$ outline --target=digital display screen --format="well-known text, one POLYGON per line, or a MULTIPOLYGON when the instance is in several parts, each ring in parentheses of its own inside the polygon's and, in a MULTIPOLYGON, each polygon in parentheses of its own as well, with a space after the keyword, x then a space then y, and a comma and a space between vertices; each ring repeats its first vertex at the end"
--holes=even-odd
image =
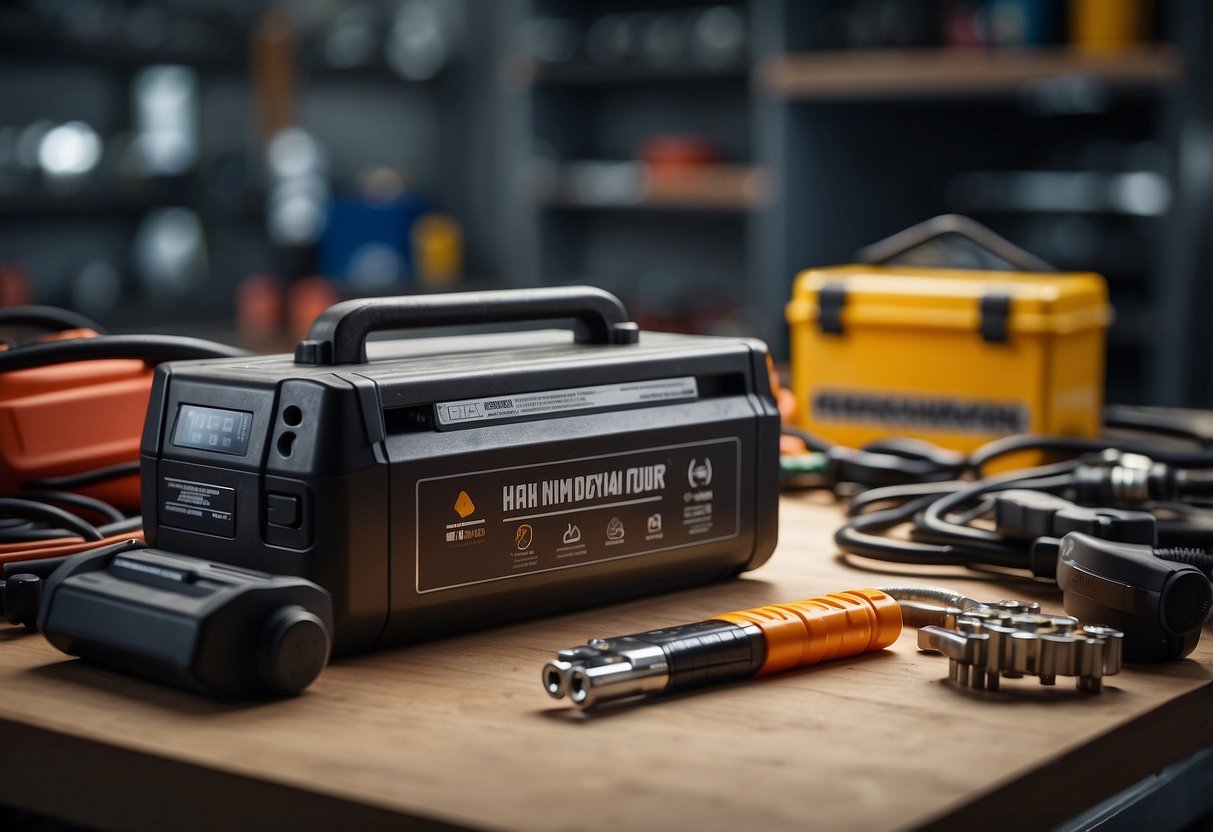
POLYGON ((252 416, 251 412, 228 410, 181 403, 179 407, 172 443, 177 446, 243 456, 247 452, 252 416))

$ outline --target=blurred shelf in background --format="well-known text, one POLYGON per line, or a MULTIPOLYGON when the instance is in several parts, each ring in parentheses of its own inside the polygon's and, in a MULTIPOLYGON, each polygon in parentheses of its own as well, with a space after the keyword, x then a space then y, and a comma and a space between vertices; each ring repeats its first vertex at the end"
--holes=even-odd
POLYGON ((859 248, 936 214, 967 213, 1064 270, 1105 272, 1121 321, 1109 332, 1109 390, 1115 401, 1213 405, 1213 377, 1195 356, 1213 348, 1201 311, 1213 305, 1208 270, 1211 179, 1204 161, 1213 151, 1208 44, 1213 38, 1209 8, 1176 0, 986 0, 750 0, 711 4, 687 0, 510 0, 503 11, 500 102, 503 262, 511 286, 590 282, 619 292, 639 316, 662 322, 673 308, 708 329, 743 330, 768 340, 777 358, 787 354, 783 312, 796 273, 811 266, 850 262, 859 248), (664 191, 646 165, 671 148, 677 166, 698 173, 664 191), (701 310, 705 297, 734 307, 701 310))
POLYGON ((550 207, 585 210, 623 210, 741 212, 758 209, 770 203, 772 186, 768 172, 754 165, 707 164, 684 170, 663 171, 639 162, 571 162, 560 166, 553 176, 537 176, 544 184, 536 183, 540 199, 550 207))
POLYGON ((585 86, 643 83, 682 82, 691 83, 746 79, 750 71, 749 63, 734 63, 717 66, 687 65, 675 66, 651 66, 632 64, 617 66, 605 66, 584 61, 555 64, 549 64, 522 57, 506 61, 503 71, 505 78, 518 85, 543 84, 552 85, 585 86))
POLYGON ((310 311, 330 297, 461 288, 464 273, 492 274, 493 207, 483 199, 484 183, 492 177, 493 131, 480 129, 495 97, 489 79, 496 63, 480 46, 492 42, 497 18, 479 15, 461 0, 360 0, 339 4, 274 3, 267 0, 25 0, 0 4, 0 285, 5 302, 32 301, 74 308, 116 329, 216 330, 225 320, 233 327, 245 281, 264 282, 258 327, 296 326, 294 305, 310 311), (310 288, 305 304, 295 302, 293 288, 300 283, 310 288), (323 269, 331 269, 329 285, 309 281, 323 269))
POLYGON ((18 195, 0 195, 0 214, 9 222, 19 221, 24 217, 36 222, 47 218, 98 215, 138 215, 159 207, 167 207, 192 199, 171 188, 162 190, 104 191, 71 193, 29 192, 18 195))
POLYGON ((0 62, 50 66, 78 66, 132 69, 150 65, 167 64, 185 66, 200 70, 238 73, 247 71, 247 54, 233 41, 221 49, 209 46, 203 49, 148 47, 132 47, 107 43, 84 43, 45 37, 19 38, 7 33, 0 33, 0 62))
POLYGON ((781 55, 768 60, 757 70, 761 85, 767 93, 794 99, 875 98, 886 97, 989 96, 1021 93, 1025 86, 1049 82, 1095 83, 1117 90, 1136 90, 1173 86, 1183 78, 1182 55, 1170 45, 1152 45, 1112 54, 1090 54, 1063 47, 1020 51, 971 49, 921 49, 832 51, 781 55))
POLYGON ((784 309, 798 270, 849 261, 859 248, 937 213, 964 212, 1065 270, 1106 273, 1122 321, 1110 333, 1109 389, 1119 401, 1213 406, 1213 370, 1198 358, 1213 348, 1210 234, 1213 217, 1213 104, 1209 82, 1213 16, 1208 4, 1168 0, 606 0, 359 0, 285 5, 237 0, 55 0, 0 5, 0 271, 22 275, 38 302, 67 305, 122 326, 214 326, 231 314, 248 276, 270 277, 264 317, 283 323, 285 292, 318 273, 333 279, 310 303, 353 295, 586 282, 617 292, 646 327, 755 334, 786 356, 784 309))

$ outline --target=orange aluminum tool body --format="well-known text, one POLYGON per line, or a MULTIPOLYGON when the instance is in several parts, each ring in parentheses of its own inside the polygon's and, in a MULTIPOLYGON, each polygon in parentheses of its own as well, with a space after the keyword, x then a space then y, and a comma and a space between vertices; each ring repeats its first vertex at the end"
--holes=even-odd
POLYGON ((747 678, 882 649, 892 644, 902 631, 901 606, 889 595, 877 589, 857 589, 805 600, 727 613, 702 622, 607 639, 593 639, 585 645, 559 651, 555 660, 544 667, 543 685, 554 699, 568 695, 575 705, 585 708, 606 701, 671 691, 702 684, 747 678))
POLYGON ((879 590, 866 589, 831 594, 823 597, 723 614, 715 618, 743 627, 756 626, 762 633, 766 649, 764 661, 758 671, 760 675, 881 649, 893 643, 900 634, 902 623, 900 608, 895 600, 879 590))

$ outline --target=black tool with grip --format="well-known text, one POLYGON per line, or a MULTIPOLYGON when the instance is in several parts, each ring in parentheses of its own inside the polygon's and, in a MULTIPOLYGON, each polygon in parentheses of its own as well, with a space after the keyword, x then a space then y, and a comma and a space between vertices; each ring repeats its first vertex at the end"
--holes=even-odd
POLYGON ((54 646, 72 655, 223 698, 255 698, 296 694, 308 686, 326 665, 331 647, 332 619, 329 593, 302 578, 276 576, 146 548, 134 540, 70 558, 46 580, 38 615, 38 628, 54 646))
POLYGON ((610 640, 617 647, 626 647, 631 643, 645 643, 660 646, 667 657, 672 686, 684 687, 750 677, 757 673, 766 657, 766 644, 759 629, 740 627, 728 621, 708 620, 610 640))
POLYGON ((1103 540, 1080 532, 1071 532, 1062 539, 1057 566, 1057 583, 1062 590, 1065 612, 1086 623, 1115 628, 1124 632, 1124 658, 1128 661, 1149 662, 1175 660, 1188 655, 1196 646, 1213 602, 1213 594, 1208 577, 1196 567, 1158 558, 1152 546, 1103 540))

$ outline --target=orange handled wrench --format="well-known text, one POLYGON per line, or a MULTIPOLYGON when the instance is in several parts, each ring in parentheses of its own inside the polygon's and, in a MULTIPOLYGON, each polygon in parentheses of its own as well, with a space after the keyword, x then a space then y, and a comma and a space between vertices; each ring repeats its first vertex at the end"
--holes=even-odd
POLYGON ((895 642, 902 628, 902 615, 897 600, 877 589, 860 589, 795 602, 726 613, 705 621, 614 638, 590 640, 586 645, 562 650, 543 668, 543 685, 553 698, 569 697, 577 707, 587 708, 605 701, 672 691, 703 684, 741 679, 881 649, 895 642))

